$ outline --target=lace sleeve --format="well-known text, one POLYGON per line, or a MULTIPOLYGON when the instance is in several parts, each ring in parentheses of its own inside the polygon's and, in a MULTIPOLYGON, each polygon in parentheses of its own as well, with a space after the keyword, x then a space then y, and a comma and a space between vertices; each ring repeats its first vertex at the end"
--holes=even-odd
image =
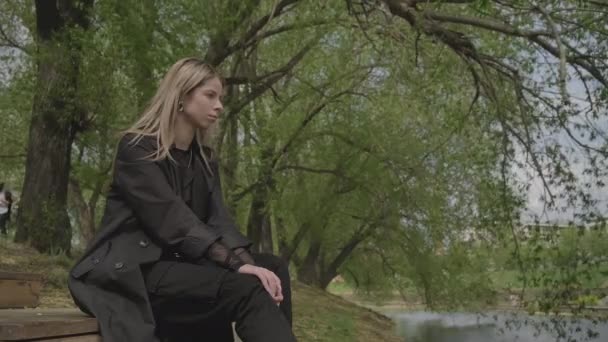
POLYGON ((247 249, 243 248, 244 247, 239 247, 234 250, 234 252, 244 263, 252 265, 255 265, 255 262, 252 256, 247 249))
POLYGON ((236 255, 233 251, 220 242, 216 241, 210 245, 206 253, 206 257, 211 260, 215 262, 221 266, 236 271, 245 264, 240 257, 236 255))

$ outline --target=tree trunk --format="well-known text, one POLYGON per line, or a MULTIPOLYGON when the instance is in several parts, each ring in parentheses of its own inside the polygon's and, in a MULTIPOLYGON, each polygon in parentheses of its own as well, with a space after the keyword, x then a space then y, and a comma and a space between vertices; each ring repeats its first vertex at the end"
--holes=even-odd
POLYGON ((81 46, 75 34, 75 28, 87 29, 89 12, 93 4, 93 0, 70 1, 64 0, 51 1, 45 0, 38 0, 34 3, 36 8, 38 57, 37 66, 37 83, 33 103, 32 117, 30 126, 24 182, 20 207, 16 222, 17 226, 15 241, 20 242, 29 241, 33 247, 42 252, 55 252, 64 251, 69 254, 71 244, 71 230, 66 209, 71 147, 83 112, 77 102, 76 93, 81 54, 81 46))
POLYGON ((71 179, 68 186, 69 192, 69 197, 73 208, 77 211, 76 219, 80 232, 82 243, 85 247, 89 242, 93 238, 95 230, 95 226, 94 211, 91 211, 84 198, 79 184, 75 179, 71 179))
POLYGON ((328 267, 323 267, 322 270, 319 281, 321 288, 325 289, 329 284, 338 274, 339 269, 350 256, 359 244, 365 239, 365 235, 359 234, 355 234, 340 250, 338 254, 334 259, 329 265, 328 267))
MULTIPOLYGON (((217 150, 221 158, 224 162, 225 168, 223 174, 224 192, 229 194, 235 189, 235 179, 238 171, 239 159, 239 140, 238 142, 239 131, 238 112, 232 115, 228 115, 225 119, 221 121, 221 127, 220 138, 217 144, 217 150)), ((227 91, 227 104, 233 103, 238 101, 242 94, 241 89, 239 85, 229 85, 227 91)), ((243 68, 242 63, 243 53, 241 52, 236 55, 232 73, 232 77, 240 77, 243 73, 243 68)), ((226 196, 226 205, 232 214, 236 215, 236 203, 231 196, 226 196)))
POLYGON ((273 253, 273 244, 271 223, 267 205, 269 192, 268 186, 259 185, 253 193, 253 198, 251 204, 247 229, 247 234, 253 243, 252 250, 259 253, 273 253))
POLYGON ((321 283, 319 277, 319 273, 317 267, 321 250, 322 244, 322 240, 314 240, 310 243, 308 251, 303 263, 298 267, 298 271, 297 273, 299 281, 305 284, 316 287, 320 287, 321 283))
MULTIPOLYGON (((280 239, 279 244, 279 254, 284 260, 288 262, 297 256, 296 252, 301 243, 304 239, 310 230, 311 226, 310 222, 304 222, 299 228, 291 242, 286 241, 286 238, 280 239)), ((298 261, 294 259, 294 261, 298 261)))
POLYGON ((259 183, 252 192, 252 198, 247 229, 247 234, 253 243, 252 249, 257 252, 273 253, 273 246, 272 229, 269 210, 269 199, 271 191, 274 187, 272 173, 272 169, 270 163, 273 153, 272 147, 264 147, 261 153, 261 165, 260 170, 259 183))

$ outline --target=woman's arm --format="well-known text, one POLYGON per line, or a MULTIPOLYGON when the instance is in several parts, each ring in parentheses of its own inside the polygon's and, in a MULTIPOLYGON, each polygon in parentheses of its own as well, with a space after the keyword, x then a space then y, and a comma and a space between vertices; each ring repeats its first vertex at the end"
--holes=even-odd
POLYGON ((119 191, 122 195, 147 233, 159 240, 164 244, 183 254, 186 258, 197 260, 204 257, 210 245, 221 238, 219 234, 201 221, 191 210, 180 197, 175 194, 160 167, 156 162, 145 158, 155 151, 155 146, 145 138, 141 140, 136 144, 129 144, 129 137, 123 137, 119 145, 115 165, 115 178, 119 191))
POLYGON ((249 250, 242 247, 239 247, 234 250, 235 255, 237 255, 244 263, 252 265, 255 265, 255 262, 252 256, 249 252, 249 250))
POLYGON ((209 246, 206 254, 206 258, 211 260, 223 267, 238 271, 240 267, 246 263, 230 249, 224 245, 221 241, 217 241, 209 246))

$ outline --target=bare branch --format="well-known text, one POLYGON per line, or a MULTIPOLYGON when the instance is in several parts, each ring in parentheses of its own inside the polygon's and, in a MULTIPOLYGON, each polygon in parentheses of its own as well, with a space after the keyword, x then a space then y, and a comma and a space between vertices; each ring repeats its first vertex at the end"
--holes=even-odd
MULTIPOLYGON (((608 80, 602 75, 601 71, 592 64, 579 57, 567 56, 566 59, 568 62, 573 64, 578 65, 587 71, 597 79, 601 83, 606 87, 608 87, 608 80)), ((558 49, 553 46, 549 43, 539 37, 532 37, 529 39, 542 47, 551 54, 559 59, 560 54, 558 49)))
POLYGON ((0 27, 0 37, 4 42, 5 43, 0 43, 0 46, 4 47, 17 49, 29 55, 30 53, 27 49, 16 41, 11 38, 3 28, 1 24, 0 27))
MULTIPOLYGON (((462 33, 448 29, 439 25, 439 23, 448 23, 463 24, 513 36, 525 38, 541 47, 555 57, 560 59, 562 55, 559 48, 557 48, 542 37, 554 37, 553 32, 542 30, 521 30, 515 27, 503 24, 499 22, 480 18, 442 14, 431 10, 419 10, 412 6, 410 2, 403 0, 382 0, 388 7, 391 13, 400 17, 407 21, 412 27, 419 27, 428 35, 436 37, 451 48, 460 55, 471 58, 476 59, 477 51, 473 43, 462 33)), ((564 59, 569 63, 580 66, 587 71, 601 83, 608 88, 608 81, 597 67, 579 54, 575 56, 567 55, 564 59)))
POLYGON ((4 155, 0 155, 0 159, 6 159, 21 158, 25 158, 26 156, 26 154, 24 153, 20 154, 16 154, 4 155))
POLYGON ((295 170, 304 171, 312 173, 325 174, 330 174, 339 177, 344 177, 344 174, 337 169, 318 169, 304 166, 296 165, 284 165, 279 167, 278 168, 277 166, 276 171, 290 170, 295 170))
POLYGON ((260 33, 258 32, 255 36, 251 37, 244 37, 233 45, 228 48, 228 52, 232 53, 239 50, 246 49, 257 44, 264 39, 282 33, 297 29, 303 29, 311 27, 318 26, 330 23, 330 21, 317 19, 306 23, 301 23, 286 25, 270 30, 260 33))
POLYGON ((524 37, 545 36, 551 36, 552 32, 544 30, 522 30, 512 26, 506 25, 497 21, 473 17, 450 15, 440 13, 430 10, 423 10, 421 13, 423 17, 441 22, 460 24, 477 27, 514 36, 524 37))
POLYGON ((604 0, 587 0, 588 3, 598 6, 603 7, 608 7, 608 1, 604 0))
POLYGON ((414 0, 414 4, 416 5, 423 4, 435 4, 439 3, 444 4, 468 4, 473 3, 476 1, 474 0, 414 0))
POLYGON ((264 75, 264 82, 257 86, 243 98, 238 101, 237 103, 230 105, 230 109, 225 118, 228 119, 240 112, 247 105, 268 90, 278 81, 292 70, 312 48, 316 44, 316 40, 313 40, 306 45, 296 54, 282 67, 268 74, 264 75))
POLYGON ((283 251, 281 255, 283 259, 288 261, 292 259, 292 257, 296 255, 296 252, 301 243, 304 239, 312 227, 312 226, 308 221, 302 224, 289 244, 283 251))
POLYGON ((539 6, 535 8, 544 16, 550 27, 554 38, 558 47, 559 51, 559 59, 560 63, 559 68, 559 87, 561 92, 562 98, 562 102, 566 105, 570 103, 566 86, 566 82, 567 74, 566 65, 567 61, 566 52, 565 48, 562 42, 561 34, 557 26, 551 17, 549 13, 539 6))
MULTIPOLYGON (((222 32, 212 40, 211 47, 204 58, 213 65, 219 65, 230 55, 246 45, 246 42, 248 42, 255 38, 259 31, 273 19, 283 14, 285 10, 288 6, 298 2, 298 0, 282 0, 273 7, 270 13, 266 15, 254 22, 248 31, 244 33, 239 42, 230 47, 230 38, 229 36, 236 27, 241 24, 242 19, 235 21, 235 26, 228 29, 228 32, 222 32)), ((243 15, 249 15, 252 13, 247 13, 244 10, 243 15)))

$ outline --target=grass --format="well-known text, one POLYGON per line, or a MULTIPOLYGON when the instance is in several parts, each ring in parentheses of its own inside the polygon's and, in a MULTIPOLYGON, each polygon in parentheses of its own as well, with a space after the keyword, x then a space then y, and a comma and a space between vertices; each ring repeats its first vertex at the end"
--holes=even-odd
MULTIPOLYGON (((396 334, 394 323, 389 318, 369 309, 362 307, 330 293, 295 282, 293 286, 294 320, 294 332, 300 342, 325 341, 329 342, 374 341, 381 341, 394 342, 403 341, 396 334)), ((41 295, 40 308, 68 308, 75 307, 68 292, 66 281, 69 270, 74 260, 64 255, 49 256, 39 254, 35 250, 0 237, 0 270, 8 271, 38 273, 44 275, 45 281, 41 295)))
POLYGON ((352 286, 345 282, 334 282, 330 283, 327 289, 329 292, 338 295, 350 295, 354 293, 354 290, 352 286))
POLYGON ((359 341, 363 342, 374 341, 402 341, 402 339, 396 336, 393 323, 389 318, 378 313, 321 290, 309 287, 296 282, 294 288, 294 330, 299 341, 322 341, 343 342, 359 341))
POLYGON ((45 308, 67 308, 74 307, 73 302, 67 290, 67 283, 68 271, 74 261, 70 258, 63 254, 51 256, 41 254, 30 248, 8 241, 6 238, 0 237, 0 270, 15 272, 36 273, 44 275, 44 284, 41 292, 40 307, 45 308))

